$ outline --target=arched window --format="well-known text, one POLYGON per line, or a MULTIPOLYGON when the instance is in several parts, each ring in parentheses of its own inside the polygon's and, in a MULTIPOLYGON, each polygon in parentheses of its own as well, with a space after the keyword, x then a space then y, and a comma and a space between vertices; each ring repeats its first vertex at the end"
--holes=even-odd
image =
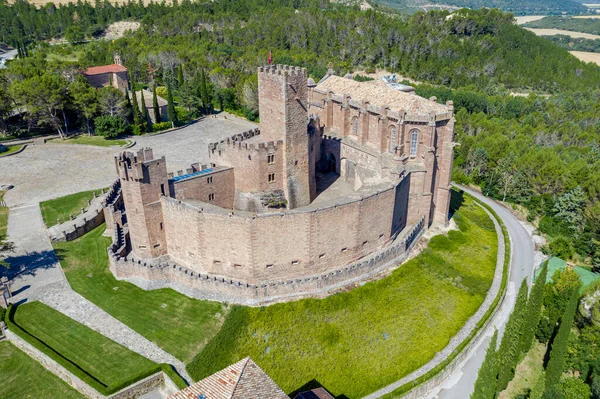
POLYGON ((415 157, 417 154, 417 149, 419 132, 416 130, 412 130, 411 133, 410 152, 410 157, 415 157))
POLYGON ((397 130, 395 126, 391 126, 390 131, 390 146, 389 150, 392 154, 393 153, 395 152, 397 136, 397 130))
POLYGON ((357 136, 358 134, 358 118, 354 117, 352 122, 353 126, 352 125, 353 133, 353 134, 357 136))

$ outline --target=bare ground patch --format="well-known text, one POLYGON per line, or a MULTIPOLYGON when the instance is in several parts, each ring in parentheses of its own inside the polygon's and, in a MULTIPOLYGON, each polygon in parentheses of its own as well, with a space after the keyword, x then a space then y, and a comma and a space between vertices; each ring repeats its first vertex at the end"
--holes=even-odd
POLYGON ((551 29, 529 28, 524 28, 534 33, 538 36, 544 36, 565 35, 574 38, 599 39, 600 39, 600 35, 597 35, 579 32, 557 29, 551 29))
POLYGON ((577 51, 570 51, 571 54, 582 61, 595 63, 600 66, 600 53, 589 52, 577 51))

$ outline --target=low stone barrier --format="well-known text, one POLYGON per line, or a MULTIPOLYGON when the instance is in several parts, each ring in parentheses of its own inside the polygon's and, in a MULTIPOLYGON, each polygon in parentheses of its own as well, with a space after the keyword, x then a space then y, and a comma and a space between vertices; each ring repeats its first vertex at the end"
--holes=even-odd
POLYGON ((73 219, 57 225, 52 226, 47 229, 48 234, 51 240, 60 242, 65 241, 71 241, 78 238, 102 224, 105 220, 105 214, 104 210, 107 199, 120 196, 120 183, 117 179, 113 184, 107 193, 91 200, 87 209, 73 219))
POLYGON ((151 263, 129 257, 121 257, 116 252, 117 248, 122 248, 122 244, 115 234, 115 241, 108 251, 109 255, 110 269, 117 279, 128 281, 146 290, 165 288, 172 288, 193 298, 233 303, 249 306, 258 306, 308 297, 320 296, 348 285, 363 281, 405 260, 412 248, 424 231, 424 219, 420 219, 413 227, 387 247, 340 269, 323 274, 300 278, 263 282, 253 284, 213 275, 197 273, 173 262, 161 262, 151 263))
POLYGON ((138 381, 123 389, 115 393, 108 396, 103 395, 95 389, 69 371, 61 365, 17 335, 9 330, 5 330, 5 336, 10 342, 29 356, 38 362, 49 371, 64 381, 76 390, 85 396, 92 399, 131 399, 139 397, 161 387, 170 394, 180 390, 173 381, 162 371, 156 373, 138 381))

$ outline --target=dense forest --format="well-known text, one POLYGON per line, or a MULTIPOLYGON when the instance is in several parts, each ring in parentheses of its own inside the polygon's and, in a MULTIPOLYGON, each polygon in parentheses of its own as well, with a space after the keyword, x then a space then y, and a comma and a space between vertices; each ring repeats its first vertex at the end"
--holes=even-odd
POLYGON ((600 35, 600 19, 590 18, 573 18, 554 16, 550 16, 538 20, 529 22, 521 26, 532 28, 557 29, 587 33, 596 35, 600 35))
POLYGON ((489 8, 498 8, 516 15, 558 15, 564 12, 570 14, 579 14, 587 12, 587 7, 583 6, 580 2, 569 0, 564 1, 558 0, 373 0, 376 2, 405 12, 418 10, 422 7, 432 7, 432 5, 447 6, 452 6, 462 8, 480 9, 484 7, 489 8))
POLYGON ((131 3, 121 6, 80 3, 57 7, 51 5, 37 9, 20 0, 11 6, 0 2, 0 40, 19 46, 21 57, 10 63, 0 76, 0 128, 11 134, 25 134, 39 125, 62 133, 79 126, 86 131, 95 127, 112 134, 125 129, 120 117, 128 120, 134 134, 152 128, 139 123, 145 111, 134 106, 129 98, 120 102, 111 90, 91 91, 77 76, 82 67, 112 63, 114 54, 119 54, 129 70, 134 87, 147 87, 169 98, 170 121, 192 118, 217 107, 255 119, 258 112, 256 66, 266 63, 268 51, 272 51, 274 62, 304 66, 317 80, 331 67, 340 75, 360 69, 369 71, 379 67, 427 83, 416 88, 425 98, 435 94, 439 101, 454 100, 457 111, 457 146, 454 177, 457 181, 478 184, 490 196, 519 205, 549 238, 548 252, 600 267, 600 145, 600 67, 580 62, 558 46, 513 24, 513 16, 497 10, 462 10, 451 15, 445 11, 434 11, 406 17, 331 3, 326 0, 222 0, 218 2, 183 2, 172 5, 131 3), (126 18, 141 21, 140 29, 114 41, 92 39, 109 23, 126 18), (526 98, 509 95, 511 90, 550 93, 550 97, 532 95, 526 98), (50 46, 44 40, 66 36, 74 45, 50 46), (17 108, 28 110, 24 121, 8 115, 17 108))
POLYGON ((552 36, 543 36, 547 39, 552 41, 559 46, 567 50, 572 51, 599 52, 600 52, 600 39, 573 38, 569 36, 565 35, 554 35, 552 36))

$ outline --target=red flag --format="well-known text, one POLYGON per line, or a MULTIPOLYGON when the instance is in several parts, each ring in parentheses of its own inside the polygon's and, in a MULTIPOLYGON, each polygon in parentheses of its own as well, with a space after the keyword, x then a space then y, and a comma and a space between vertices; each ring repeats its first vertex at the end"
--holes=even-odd
POLYGON ((270 49, 269 51, 268 60, 268 64, 271 65, 272 63, 272 57, 270 49))

